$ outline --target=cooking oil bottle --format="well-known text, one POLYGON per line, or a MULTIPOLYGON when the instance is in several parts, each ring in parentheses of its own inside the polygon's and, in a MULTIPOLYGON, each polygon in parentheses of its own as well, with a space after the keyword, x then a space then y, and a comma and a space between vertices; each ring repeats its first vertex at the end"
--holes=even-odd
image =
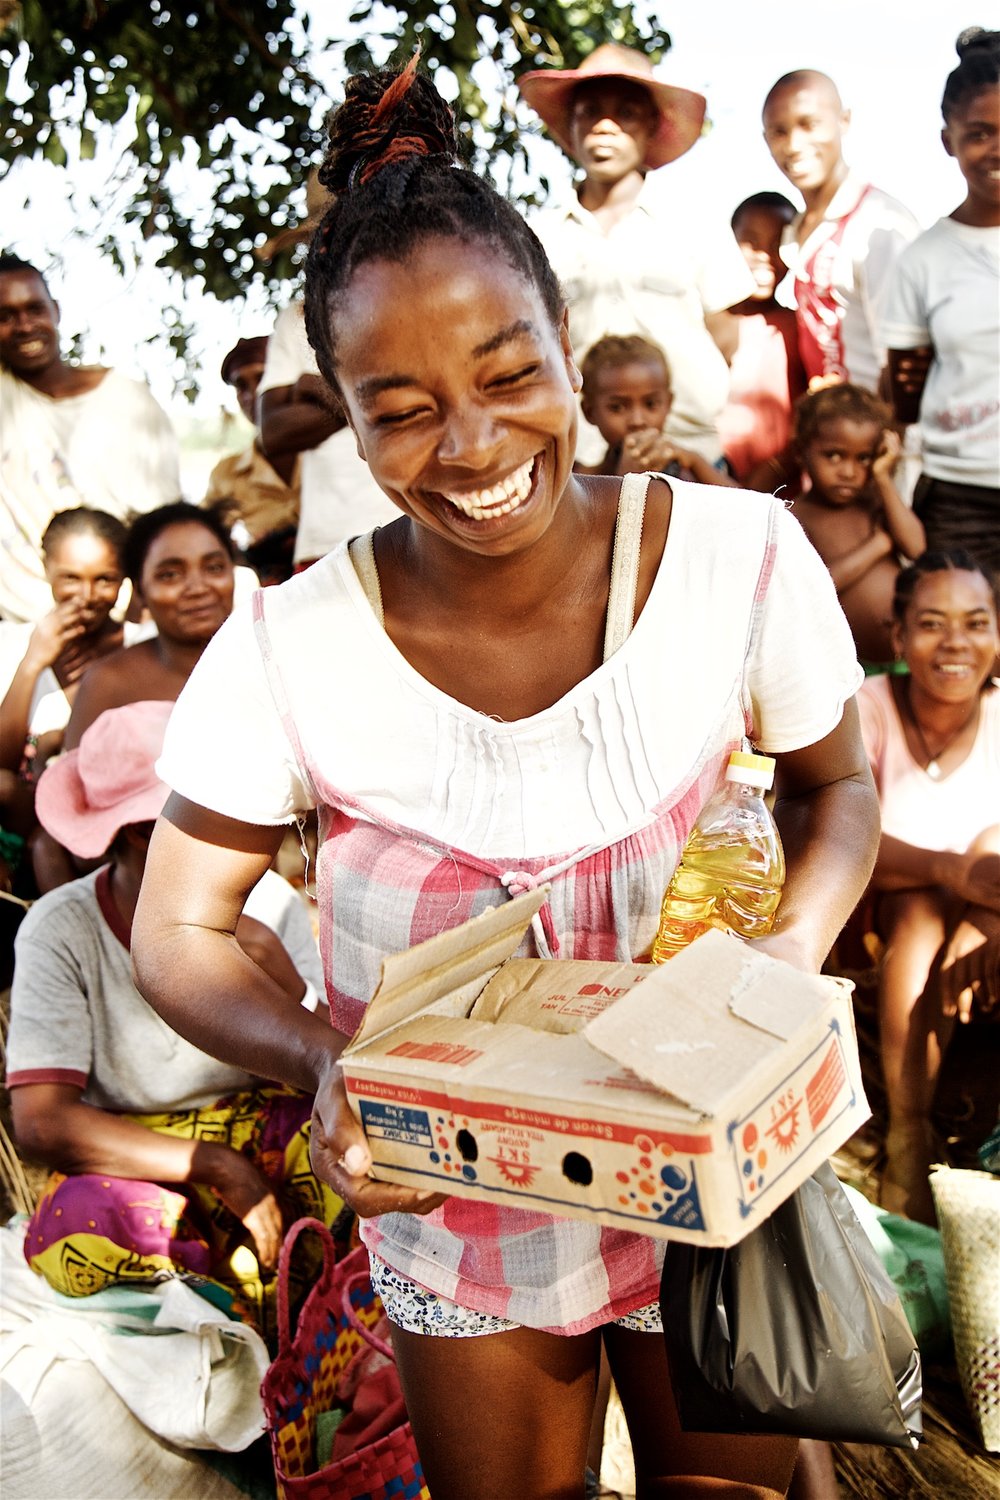
POLYGON ((658 931, 650 954, 654 963, 664 963, 710 927, 726 928, 744 938, 761 937, 771 930, 785 877, 785 863, 780 838, 762 794, 772 786, 775 762, 771 757, 734 751, 730 756, 723 787, 711 796, 700 812, 663 898, 658 931))

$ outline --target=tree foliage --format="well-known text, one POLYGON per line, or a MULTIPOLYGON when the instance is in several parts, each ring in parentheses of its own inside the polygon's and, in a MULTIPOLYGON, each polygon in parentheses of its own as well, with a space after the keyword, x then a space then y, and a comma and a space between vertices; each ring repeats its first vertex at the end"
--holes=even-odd
POLYGON ((532 67, 576 66, 597 43, 614 40, 643 48, 654 62, 670 47, 669 37, 654 17, 638 18, 633 4, 611 5, 601 0, 426 0, 403 4, 358 0, 331 23, 332 0, 167 0, 22 0, 0 0, 0 122, 5 168, 38 155, 60 165, 92 157, 102 133, 112 127, 130 172, 124 204, 107 230, 104 248, 123 270, 143 244, 158 264, 187 278, 200 277, 208 291, 223 299, 243 294, 256 276, 278 280, 292 269, 287 255, 264 267, 252 251, 267 235, 295 222, 301 211, 299 189, 320 151, 325 110, 346 72, 403 60, 420 44, 426 64, 457 104, 470 155, 503 188, 530 197, 524 134, 537 128, 519 103, 511 80, 532 67))

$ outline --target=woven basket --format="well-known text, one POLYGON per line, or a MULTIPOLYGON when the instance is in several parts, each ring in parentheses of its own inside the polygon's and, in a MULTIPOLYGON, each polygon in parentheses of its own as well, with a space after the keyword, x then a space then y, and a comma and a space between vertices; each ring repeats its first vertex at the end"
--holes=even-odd
POLYGON ((366 1342, 392 1358, 391 1348, 371 1332, 382 1316, 382 1307, 369 1281, 367 1251, 362 1247, 336 1263, 332 1236, 319 1220, 303 1217, 292 1226, 283 1244, 279 1262, 277 1302, 279 1353, 265 1375, 262 1387, 279 1500, 430 1500, 409 1422, 317 1471, 315 1467, 316 1415, 332 1408, 339 1380, 366 1342), (323 1245, 324 1266, 302 1309, 293 1339, 289 1324, 288 1288, 290 1263, 296 1240, 305 1230, 317 1233, 323 1245))
POLYGON ((1000 1452, 1000 1179, 988 1173, 936 1167, 930 1179, 941 1232, 957 1367, 962 1388, 987 1452, 1000 1452))

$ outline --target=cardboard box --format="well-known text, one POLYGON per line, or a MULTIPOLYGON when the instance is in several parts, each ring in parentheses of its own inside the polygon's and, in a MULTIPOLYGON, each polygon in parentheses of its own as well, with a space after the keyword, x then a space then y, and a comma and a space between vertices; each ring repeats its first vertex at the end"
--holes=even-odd
POLYGON ((860 1075, 848 981, 804 974, 718 931, 710 931, 664 966, 511 958, 546 893, 538 889, 384 962, 380 986, 341 1061, 349 1097, 370 1141, 376 1177, 445 1193, 599 1221, 660 1236, 716 1245, 736 1243, 846 1140, 869 1115, 860 1075))

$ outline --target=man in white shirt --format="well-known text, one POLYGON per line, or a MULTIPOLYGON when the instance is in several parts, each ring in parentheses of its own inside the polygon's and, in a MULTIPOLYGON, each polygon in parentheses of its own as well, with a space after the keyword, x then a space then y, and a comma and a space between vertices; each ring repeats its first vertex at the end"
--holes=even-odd
POLYGON ((764 138, 777 166, 801 195, 805 207, 784 232, 781 254, 794 273, 799 347, 808 377, 836 377, 876 390, 885 356, 878 331, 890 271, 899 253, 920 230, 916 219, 902 204, 849 169, 843 155, 843 141, 851 119, 831 78, 811 70, 799 70, 780 77, 768 94, 763 107, 764 138))
POLYGON ((85 504, 124 519, 129 513, 147 511, 179 498, 180 488, 176 439, 168 419, 145 385, 104 367, 69 365, 61 355, 58 331, 59 309, 37 269, 11 255, 0 257, 0 614, 15 621, 37 621, 53 604, 41 560, 41 537, 54 512, 85 504))
MULTIPOLYGON (((729 309, 751 296, 755 284, 727 222, 708 220, 700 210, 669 195, 669 174, 654 171, 679 157, 697 142, 703 126, 706 102, 701 95, 656 81, 647 58, 630 48, 606 44, 588 55, 578 70, 542 70, 522 76, 519 90, 555 138, 585 174, 566 204, 543 213, 534 225, 567 295, 574 352, 578 359, 603 335, 642 335, 663 349, 671 374, 674 401, 664 430, 676 444, 695 450, 714 463, 722 457, 716 422, 729 394, 728 361, 735 350, 739 328, 729 309)), ((606 447, 589 424, 582 424, 577 456, 586 463, 597 462, 606 447)))

